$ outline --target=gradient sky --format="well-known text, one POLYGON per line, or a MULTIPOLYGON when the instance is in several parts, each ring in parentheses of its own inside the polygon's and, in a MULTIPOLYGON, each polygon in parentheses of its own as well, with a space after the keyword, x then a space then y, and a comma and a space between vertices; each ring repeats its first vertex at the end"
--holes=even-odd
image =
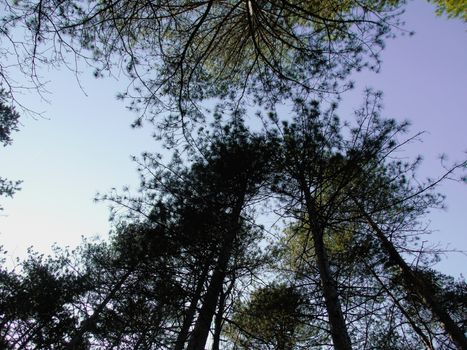
MULTIPOLYGON (((37 111, 44 111, 44 118, 23 117, 20 132, 14 134, 14 144, 0 150, 0 176, 24 181, 22 189, 13 199, 1 199, 5 210, 0 213, 0 241, 9 252, 10 262, 17 256, 24 256, 27 247, 32 246, 40 252, 49 253, 51 244, 76 246, 83 236, 106 236, 109 229, 107 204, 92 202, 96 192, 107 192, 112 187, 120 188, 125 185, 137 190, 138 177, 130 157, 145 151, 158 151, 150 136, 151 128, 131 129, 130 124, 134 118, 114 96, 125 86, 114 79, 95 80, 89 70, 80 76, 85 95, 73 75, 65 70, 45 70, 41 73, 49 82, 48 104, 34 94, 18 96, 19 101, 37 111)), ((458 20, 435 17, 433 6, 423 1, 411 1, 405 15, 406 29, 415 31, 414 37, 404 36, 388 41, 382 56, 383 64, 380 74, 365 72, 354 75, 357 87, 344 95, 339 114, 344 118, 361 103, 365 86, 384 91, 384 115, 400 120, 407 119, 412 122, 412 132, 426 131, 422 142, 410 145, 406 148, 408 157, 423 154, 425 161, 421 169, 421 175, 433 177, 443 172, 437 156, 446 152, 452 161, 466 159, 467 146, 467 25, 458 20)), ((427 219, 435 231, 429 242, 440 243, 441 247, 467 251, 467 185, 447 182, 440 190, 447 195, 447 211, 433 211, 427 219)), ((455 276, 467 272, 467 256, 459 253, 451 253, 437 266, 440 270, 455 276)))

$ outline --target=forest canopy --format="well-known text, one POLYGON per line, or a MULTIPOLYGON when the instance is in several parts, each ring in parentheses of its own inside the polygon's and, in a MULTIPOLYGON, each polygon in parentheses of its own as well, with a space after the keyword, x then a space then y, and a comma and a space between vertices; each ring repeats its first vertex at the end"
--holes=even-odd
MULTIPOLYGON (((37 68, 64 64, 77 73, 80 61, 90 65, 96 77, 123 72, 131 81, 129 88, 120 95, 138 115, 137 125, 144 116, 156 122, 158 134, 169 135, 158 144, 170 151, 170 158, 149 151, 134 159, 141 179, 137 194, 116 190, 96 198, 111 204, 112 230, 106 240, 85 240, 77 249, 58 248, 48 257, 30 250, 29 256, 11 268, 0 258, 0 349, 142 349, 205 350, 235 349, 280 350, 319 349, 351 350, 466 349, 467 285, 463 279, 456 279, 432 269, 440 258, 440 250, 425 245, 422 238, 431 232, 425 218, 445 200, 438 187, 445 181, 465 182, 466 161, 452 162, 440 176, 428 180, 419 175, 420 158, 410 159, 403 149, 422 134, 409 134, 409 123, 382 117, 381 94, 368 89, 361 107, 349 118, 341 119, 336 112, 340 93, 350 87, 349 75, 364 68, 378 70, 384 41, 401 32, 399 17, 405 1, 337 1, 253 0, 153 1, 3 0, 0 33, 0 143, 11 144, 11 132, 18 130, 19 115, 11 102, 20 88, 12 79, 11 68, 19 69, 40 92, 42 84, 37 68), (275 224, 264 225, 265 217, 275 224), (282 102, 291 108, 277 108, 282 102)), ((0 178, 0 195, 12 195, 19 185, 0 178)), ((459 18, 463 12, 446 3, 438 10, 459 18)))
MULTIPOLYGON (((288 98, 293 90, 302 94, 333 92, 345 89, 349 83, 344 81, 352 71, 367 67, 378 69, 380 51, 387 36, 396 31, 402 1, 313 1, 304 3, 299 1, 156 1, 59 1, 51 0, 17 2, 3 1, 3 7, 7 10, 1 20, 4 29, 0 33, 0 41, 13 47, 10 52, 4 51, 5 58, 16 60, 23 71, 30 75, 37 85, 42 86, 35 69, 40 65, 65 64, 73 70, 79 70, 74 61, 77 57, 94 67, 96 76, 124 73, 134 82, 129 90, 122 92, 121 97, 129 100, 130 106, 140 111, 157 112, 170 110, 182 115, 191 113, 187 122, 201 118, 199 102, 212 98, 240 101, 249 96, 259 104, 269 104, 288 98), (17 36, 14 28, 25 27, 25 39, 17 36)), ((3 66, 2 84, 14 91, 14 86, 8 83, 8 68, 3 66)))
MULTIPOLYGON (((465 282, 455 280, 430 269, 437 254, 420 246, 419 237, 427 233, 423 218, 426 212, 441 205, 443 199, 435 191, 441 179, 415 182, 418 161, 406 162, 397 154, 410 138, 404 137, 408 125, 379 117, 377 95, 370 94, 354 125, 342 126, 332 109, 322 111, 318 102, 296 101, 295 117, 288 122, 273 114, 265 115, 263 131, 254 133, 248 130, 241 115, 234 116, 232 122, 225 124, 220 117, 185 161, 176 150, 172 162, 165 163, 156 155, 146 154, 139 160, 141 176, 141 195, 134 197, 116 193, 100 198, 111 201, 117 210, 128 208, 126 216, 120 213, 109 243, 86 243, 76 251, 60 250, 55 257, 45 258, 34 254, 22 264, 21 271, 2 270, 2 345, 13 349, 25 347, 74 349, 80 348, 204 349, 207 343, 214 349, 298 349, 302 348, 367 349, 379 348, 402 349, 462 349, 465 344, 465 282), (284 219, 285 227, 268 246, 263 240, 272 234, 257 222, 260 207, 284 219)), ((454 166, 444 177, 453 176, 465 167, 465 162, 454 166)))

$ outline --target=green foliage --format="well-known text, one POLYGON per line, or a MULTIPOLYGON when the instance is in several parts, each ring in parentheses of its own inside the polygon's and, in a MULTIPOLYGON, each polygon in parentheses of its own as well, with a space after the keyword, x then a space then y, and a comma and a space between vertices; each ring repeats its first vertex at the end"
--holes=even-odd
POLYGON ((430 3, 434 3, 437 7, 436 12, 439 16, 446 14, 450 18, 457 18, 461 19, 465 22, 467 22, 467 0, 429 0, 430 3))
POLYGON ((304 323, 303 307, 306 303, 303 297, 297 288, 287 286, 283 284, 275 285, 274 284, 253 291, 248 302, 237 305, 231 321, 226 333, 238 349, 268 349, 287 350, 294 349, 298 342, 306 340, 303 323, 304 323))

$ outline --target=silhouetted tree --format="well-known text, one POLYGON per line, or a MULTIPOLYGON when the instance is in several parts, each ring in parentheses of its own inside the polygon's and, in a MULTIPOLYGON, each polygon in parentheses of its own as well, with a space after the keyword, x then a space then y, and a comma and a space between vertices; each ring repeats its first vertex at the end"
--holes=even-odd
POLYGON ((3 348, 10 349, 41 348, 45 349, 60 347, 65 339, 70 336, 71 331, 78 320, 76 312, 78 309, 79 297, 91 287, 81 274, 75 274, 73 270, 68 270, 68 260, 65 255, 46 259, 39 255, 30 253, 30 257, 21 264, 22 269, 19 273, 8 270, 2 266, 0 278, 0 342, 3 348))
MULTIPOLYGON (((19 115, 12 106, 7 105, 4 91, 0 89, 0 144, 4 146, 4 147, 12 143, 11 132, 18 131, 19 115)), ((0 196, 13 196, 14 192, 18 190, 21 183, 21 181, 11 181, 5 178, 0 177, 0 196)), ((3 209, 0 205, 0 211, 3 209)))
POLYGON ((294 287, 290 287, 283 285, 272 285, 257 289, 251 293, 250 300, 244 303, 238 303, 229 323, 227 335, 231 340, 236 348, 243 349, 265 349, 290 350, 294 349, 310 335, 305 332, 307 320, 305 316, 304 307, 306 302, 298 289, 294 287))
MULTIPOLYGON (((36 323, 39 316, 33 315, 26 321, 37 327, 37 332, 43 337, 39 340, 23 338, 24 346, 55 347, 74 349, 90 346, 94 348, 105 348, 110 346, 148 348, 204 348, 209 332, 213 327, 220 336, 232 291, 245 275, 252 274, 262 263, 262 256, 255 246, 262 234, 261 229, 248 222, 249 205, 261 196, 267 179, 271 150, 263 137, 250 135, 239 120, 226 127, 214 127, 217 134, 205 139, 202 155, 192 155, 190 165, 186 165, 176 155, 169 168, 147 154, 141 163, 143 176, 142 196, 138 198, 126 198, 116 195, 105 197, 131 209, 128 217, 119 224, 108 243, 84 245, 72 259, 47 260, 39 265, 46 270, 54 268, 47 283, 56 297, 56 307, 49 307, 45 301, 40 302, 41 308, 47 310, 47 322, 36 323), (73 293, 65 283, 57 290, 54 276, 76 276, 87 287, 73 293), (71 316, 66 325, 60 321, 59 310, 67 310, 71 316), (73 266, 73 273, 67 272, 68 265, 73 266)), ((19 312, 10 312, 15 330, 25 322, 19 312)), ((11 332, 6 332, 5 341, 9 348, 20 348, 11 332)), ((37 269, 32 272, 25 271, 14 276, 27 285, 26 276, 39 274, 37 269)), ((10 297, 10 304, 20 306, 18 298, 13 303, 10 297)))
MULTIPOLYGON (((297 116, 291 124, 281 124, 273 113, 268 127, 269 133, 280 145, 275 160, 280 175, 272 188, 283 201, 283 215, 297 219, 301 236, 293 248, 294 259, 305 266, 319 277, 318 287, 324 299, 333 344, 336 349, 351 349, 352 339, 356 347, 360 343, 358 327, 362 323, 353 321, 366 315, 347 311, 367 307, 369 300, 378 298, 382 294, 378 290, 369 293, 370 299, 361 298, 358 293, 352 297, 352 288, 366 289, 364 267, 376 258, 383 259, 379 264, 395 265, 402 269, 411 292, 417 293, 460 350, 464 347, 465 338, 458 320, 454 320, 435 295, 420 277, 415 275, 396 248, 407 245, 411 237, 407 232, 422 234, 418 219, 430 208, 440 205, 440 197, 431 190, 444 178, 456 169, 465 167, 465 162, 454 166, 449 172, 438 180, 415 186, 408 180, 417 164, 389 160, 404 142, 399 142, 396 137, 405 130, 407 125, 381 119, 378 114, 378 97, 370 98, 359 112, 357 126, 344 133, 332 109, 326 113, 319 112, 318 103, 310 104, 298 101, 297 116), (371 218, 373 214, 388 229, 384 233, 371 218), (353 247, 356 251, 346 250, 353 247), (342 258, 347 256, 343 264, 342 258)), ((377 284, 370 279, 370 290, 377 284)))
POLYGON ((424 249, 417 249, 415 265, 406 262, 416 238, 424 232, 419 220, 430 208, 440 206, 442 198, 433 191, 438 183, 466 164, 460 163, 438 179, 415 183, 409 180, 415 174, 417 162, 409 163, 390 158, 407 142, 398 139, 408 125, 379 117, 378 97, 370 94, 363 108, 357 112, 357 125, 342 127, 333 109, 323 113, 316 102, 296 101, 293 121, 282 123, 273 112, 264 123, 264 131, 253 133, 246 128, 240 114, 233 115, 230 123, 224 124, 223 117, 216 115, 211 131, 198 138, 196 148, 175 155, 170 163, 164 163, 159 156, 146 153, 138 162, 141 175, 141 193, 136 196, 112 193, 101 198, 115 202, 116 227, 108 243, 85 245, 72 256, 64 251, 56 258, 44 259, 33 256, 23 264, 23 272, 1 271, 2 316, 0 333, 4 347, 14 349, 31 347, 80 348, 204 349, 211 331, 214 350, 225 347, 297 349, 303 347, 381 349, 463 349, 465 283, 455 282, 428 269, 433 260, 424 249), (255 216, 255 209, 263 203, 286 221, 281 247, 264 256, 264 231, 255 216), (273 270, 279 264, 283 270, 273 270))

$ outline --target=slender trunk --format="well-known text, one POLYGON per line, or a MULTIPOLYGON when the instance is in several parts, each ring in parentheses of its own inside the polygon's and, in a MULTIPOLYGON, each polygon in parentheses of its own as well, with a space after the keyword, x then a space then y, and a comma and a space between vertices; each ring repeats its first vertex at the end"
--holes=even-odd
POLYGON ((351 342, 343 314, 337 290, 337 284, 331 273, 328 256, 324 244, 323 237, 324 231, 317 219, 317 215, 314 201, 310 194, 309 189, 303 176, 300 180, 301 188, 304 194, 308 217, 311 222, 311 234, 313 239, 314 247, 322 289, 324 299, 329 320, 331 335, 335 350, 352 350, 351 342))
POLYGON ((123 275, 112 289, 105 299, 100 303, 94 311, 93 314, 83 321, 78 329, 75 333, 70 341, 65 345, 64 349, 68 350, 72 350, 77 348, 83 337, 86 332, 93 328, 97 320, 101 313, 109 302, 115 297, 115 295, 132 272, 131 269, 123 275))
POLYGON ((315 253, 321 282, 323 291, 323 295, 329 320, 332 339, 335 350, 350 350, 352 349, 350 337, 349 337, 337 290, 336 282, 333 278, 330 269, 328 256, 324 245, 322 232, 316 231, 312 233, 315 253))
POLYGON ((443 327, 458 349, 463 350, 467 349, 467 339, 464 333, 461 329, 442 306, 434 294, 430 285, 420 276, 415 274, 383 232, 361 205, 357 204, 362 212, 362 213, 380 241, 384 250, 385 250, 391 260, 395 262, 400 268, 404 279, 408 286, 412 288, 414 292, 420 296, 426 306, 430 309, 433 314, 441 323, 443 327))
POLYGON ((373 269, 367 265, 367 266, 371 273, 376 279, 379 283, 383 289, 390 297, 394 303, 407 320, 413 329, 421 339, 424 344, 428 350, 435 350, 431 341, 423 332, 421 328, 417 326, 415 322, 400 303, 394 294, 389 290, 381 279, 373 269))
POLYGON ((214 322, 215 324, 214 329, 212 350, 220 350, 220 338, 224 322, 224 313, 226 309, 225 305, 227 298, 230 294, 235 284, 235 275, 230 282, 230 284, 226 291, 221 293, 220 299, 218 304, 218 311, 215 318, 214 322))
POLYGON ((203 350, 207 340, 213 316, 216 310, 219 296, 222 290, 223 284, 226 274, 226 270, 230 257, 233 244, 233 237, 229 237, 228 241, 224 245, 214 272, 211 279, 208 289, 203 301, 203 304, 199 313, 197 321, 188 345, 187 350, 203 350))
POLYGON ((213 342, 211 350, 219 350, 220 346, 220 338, 222 327, 224 309, 225 301, 227 296, 227 292, 222 292, 219 301, 218 306, 218 310, 215 317, 214 323, 214 327, 213 342))
POLYGON ((219 298, 222 292, 223 285, 226 274, 226 270, 231 256, 234 242, 240 228, 240 214, 244 203, 245 191, 241 194, 243 195, 239 196, 231 214, 231 229, 228 231, 221 248, 217 262, 216 267, 214 271, 200 311, 192 334, 186 350, 203 350, 207 340, 213 317, 215 313, 219 298))
POLYGON ((197 283, 195 290, 188 309, 185 316, 182 326, 177 338, 175 345, 174 350, 182 350, 188 337, 190 327, 191 327, 196 311, 198 302, 199 302, 203 288, 203 286, 209 271, 209 261, 207 261, 204 266, 200 276, 197 283))

